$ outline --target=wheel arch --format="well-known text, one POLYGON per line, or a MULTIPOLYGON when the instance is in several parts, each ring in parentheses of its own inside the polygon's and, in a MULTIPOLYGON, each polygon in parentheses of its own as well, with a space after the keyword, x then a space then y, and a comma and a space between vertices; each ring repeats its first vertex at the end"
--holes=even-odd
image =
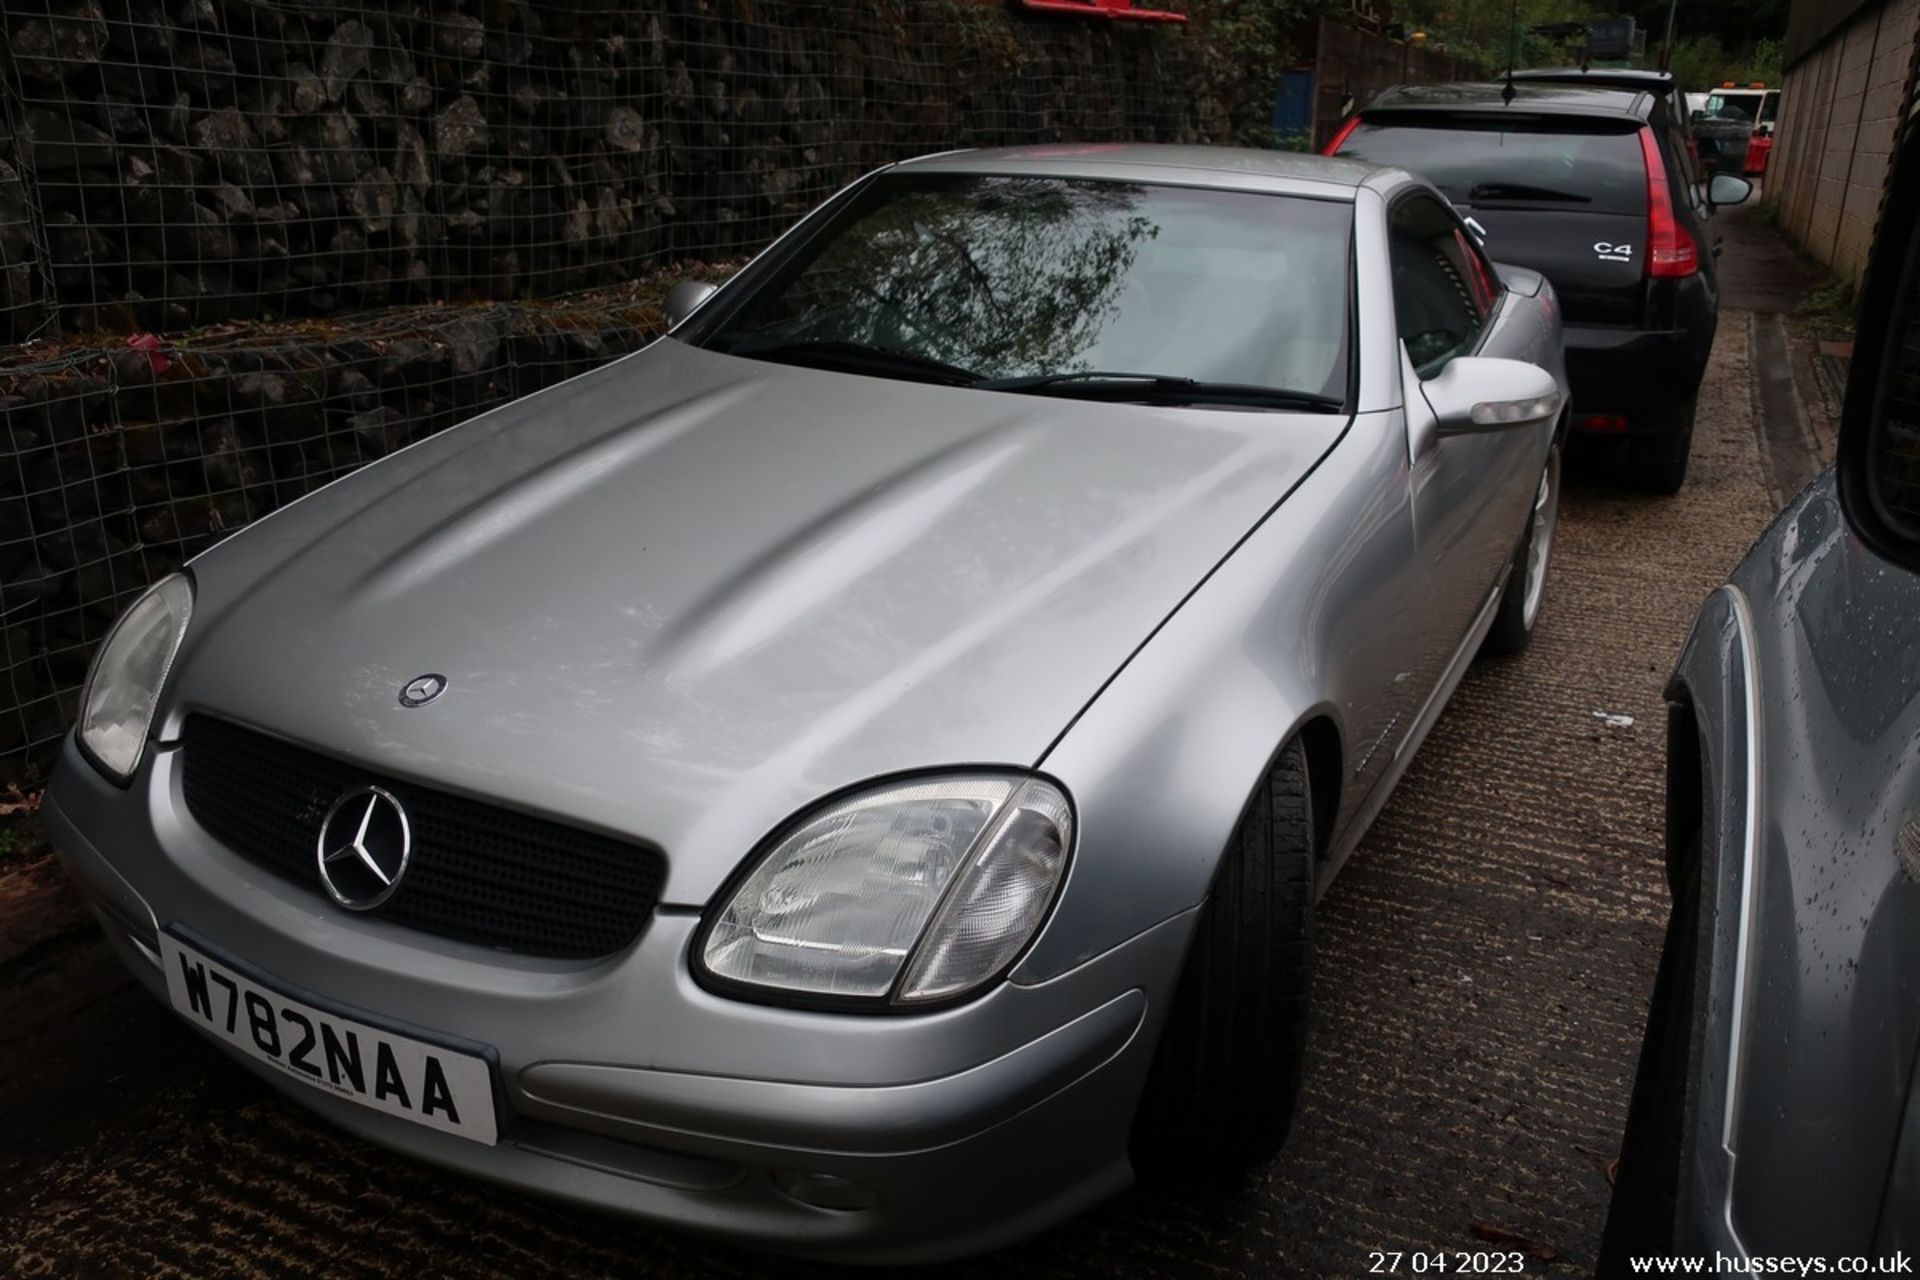
POLYGON ((1696 856, 1703 830, 1708 795, 1712 784, 1707 772, 1707 753, 1701 737, 1701 722, 1691 687, 1678 675, 1667 688, 1666 745, 1664 800, 1666 872, 1670 890, 1677 898, 1681 890, 1680 878, 1689 873, 1688 861, 1696 856))
POLYGON ((1344 770, 1341 734, 1331 716, 1320 712, 1303 721, 1296 732, 1277 746, 1268 767, 1269 776, 1280 754, 1294 736, 1300 739, 1306 755, 1309 784, 1309 796, 1314 829, 1316 857, 1323 857, 1332 846, 1332 836, 1341 801, 1344 770))

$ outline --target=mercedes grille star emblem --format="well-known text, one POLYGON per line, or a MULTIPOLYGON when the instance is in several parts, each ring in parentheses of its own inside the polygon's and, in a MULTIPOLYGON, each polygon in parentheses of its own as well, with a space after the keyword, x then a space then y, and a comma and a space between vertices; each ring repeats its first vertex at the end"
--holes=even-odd
POLYGON ((428 673, 415 678, 402 687, 399 697, 401 704, 408 707, 424 706, 439 697, 446 689, 448 682, 445 676, 435 673, 428 673))
POLYGON ((395 796, 380 787, 368 785, 346 792, 333 803, 321 825, 317 849, 319 875, 331 897, 342 906, 354 910, 368 910, 380 905, 395 892, 407 869, 411 853, 411 832, 405 809, 395 796))

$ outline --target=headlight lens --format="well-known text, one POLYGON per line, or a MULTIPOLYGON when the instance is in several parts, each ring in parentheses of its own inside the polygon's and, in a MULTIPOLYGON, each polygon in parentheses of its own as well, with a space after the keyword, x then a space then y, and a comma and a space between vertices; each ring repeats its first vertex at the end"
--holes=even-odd
POLYGON ((176 573, 156 583, 117 621, 96 658, 82 698, 78 740, 99 768, 115 780, 125 782, 138 766, 162 689, 187 628, 194 596, 189 578, 176 573))
POLYGON ((909 781, 859 793, 822 808, 799 822, 762 858, 709 929, 699 955, 706 973, 723 981, 818 999, 907 1004, 954 998, 1003 973, 1038 928, 1064 875, 1072 834, 1071 810, 1063 793, 1045 780, 983 775, 909 781))

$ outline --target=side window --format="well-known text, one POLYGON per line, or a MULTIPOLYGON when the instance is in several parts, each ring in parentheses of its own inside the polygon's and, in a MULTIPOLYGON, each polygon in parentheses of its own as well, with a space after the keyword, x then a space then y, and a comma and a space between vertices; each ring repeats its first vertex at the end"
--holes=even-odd
POLYGON ((1665 142, 1659 147, 1667 169, 1670 191, 1683 195, 1698 218, 1712 217, 1712 207, 1705 199, 1704 187, 1695 164, 1695 141, 1681 129, 1677 119, 1668 113, 1664 124, 1655 128, 1656 136, 1665 142))
POLYGON ((1413 196, 1392 209, 1389 221, 1390 257, 1398 335, 1405 343, 1414 366, 1422 378, 1433 377, 1453 358, 1473 350, 1499 293, 1489 269, 1451 212, 1429 196, 1413 196))

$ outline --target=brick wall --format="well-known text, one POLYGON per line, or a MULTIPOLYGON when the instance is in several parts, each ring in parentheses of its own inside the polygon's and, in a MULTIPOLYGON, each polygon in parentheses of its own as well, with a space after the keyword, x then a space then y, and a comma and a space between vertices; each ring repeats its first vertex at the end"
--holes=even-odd
POLYGON ((1916 39, 1920 37, 1920 0, 1893 0, 1863 9, 1792 65, 1784 81, 1780 119, 1768 176, 1769 195, 1779 201, 1782 227, 1808 252, 1844 279, 1857 280, 1865 265, 1879 211, 1898 125, 1913 94, 1916 39))

